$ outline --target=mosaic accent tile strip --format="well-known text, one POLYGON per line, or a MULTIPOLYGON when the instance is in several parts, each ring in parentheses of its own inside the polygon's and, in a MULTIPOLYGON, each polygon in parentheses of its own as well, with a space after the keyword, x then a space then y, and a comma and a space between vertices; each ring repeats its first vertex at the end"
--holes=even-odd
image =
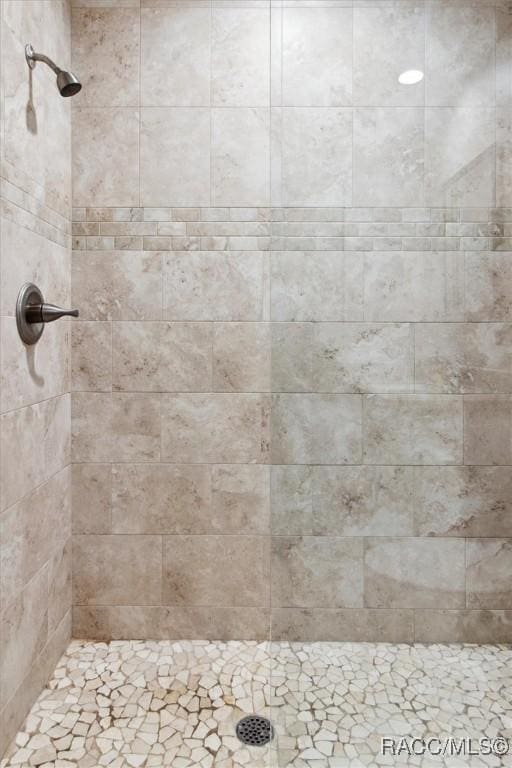
POLYGON ((73 640, 0 766, 6 768, 23 765, 63 768, 106 766, 113 768, 172 766, 176 768, 356 768, 387 765, 511 766, 511 756, 469 756, 460 760, 381 755, 381 739, 408 736, 419 739, 444 738, 512 737, 512 649, 501 646, 426 646, 320 643, 315 644, 184 641, 178 643, 130 641, 97 643, 73 640), (270 717, 276 734, 270 748, 247 747, 236 740, 236 722, 250 712, 270 717))

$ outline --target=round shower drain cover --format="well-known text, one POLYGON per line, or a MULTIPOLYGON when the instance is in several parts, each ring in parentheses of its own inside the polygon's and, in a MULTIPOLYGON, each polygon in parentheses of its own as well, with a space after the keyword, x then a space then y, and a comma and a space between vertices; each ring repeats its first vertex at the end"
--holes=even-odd
POLYGON ((264 746, 272 740, 273 736, 273 730, 271 722, 267 718, 255 715, 251 715, 243 718, 237 723, 236 730, 236 734, 239 740, 243 743, 252 746, 264 746))

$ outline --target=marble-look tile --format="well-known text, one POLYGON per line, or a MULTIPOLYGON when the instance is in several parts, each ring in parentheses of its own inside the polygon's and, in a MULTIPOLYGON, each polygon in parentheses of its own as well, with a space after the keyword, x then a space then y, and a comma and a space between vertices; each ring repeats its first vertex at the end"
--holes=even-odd
POLYGON ((365 603, 366 607, 383 608, 438 608, 441 603, 446 608, 465 608, 465 545, 463 539, 453 539, 429 538, 423 539, 401 538, 370 538, 365 541, 365 568, 364 583, 365 603))
POLYGON ((426 102, 428 106, 468 106, 489 107, 495 105, 495 10, 489 6, 458 7, 433 4, 426 9, 426 102))
POLYGON ((60 624, 72 606, 72 545, 70 536, 63 546, 54 551, 49 562, 48 573, 48 634, 50 635, 57 630, 60 624))
POLYGON ((10 412, 2 416, 1 425, 1 459, 0 463, 2 480, 1 509, 5 509, 55 474, 69 463, 70 443, 70 404, 68 395, 64 395, 40 403, 10 412))
POLYGON ((44 648, 48 635, 48 569, 47 565, 40 569, 17 597, 2 613, 2 631, 0 635, 0 704, 2 708, 22 684, 39 654, 44 648))
POLYGON ((322 607, 326 608, 363 607, 363 539, 305 536, 307 537, 275 536, 272 539, 272 577, 271 586, 273 606, 308 608, 322 607))
POLYGON ((72 340, 71 359, 72 391, 111 391, 112 387, 112 324, 108 322, 77 321, 71 325, 71 336, 72 340))
POLYGON ((512 61, 510 55, 510 41, 512 33, 512 15, 509 8, 505 7, 496 7, 496 102, 497 106, 506 107, 512 107, 512 61))
POLYGON ((512 395, 466 395, 464 399, 464 463, 471 465, 512 465, 512 395))
POLYGON ((82 320, 162 320, 162 256, 159 252, 119 251, 74 251, 72 262, 72 293, 74 305, 80 307, 80 316, 82 320))
POLYGON ((280 180, 282 204, 286 206, 341 206, 352 205, 352 111, 346 108, 331 108, 297 107, 274 111, 275 137, 273 150, 280 160, 280 180))
POLYGON ((83 86, 73 105, 96 107, 135 107, 139 106, 140 34, 140 14, 136 8, 74 8, 72 15, 71 35, 72 69, 78 74, 83 86))
POLYGON ((512 477, 508 467, 469 466, 465 467, 438 467, 419 467, 414 469, 414 535, 419 536, 494 537, 505 537, 512 536, 512 477))
POLYGON ((103 534, 111 532, 112 480, 112 468, 110 464, 97 464, 75 463, 72 467, 72 528, 73 534, 103 534))
POLYGON ((313 335, 315 326, 311 323, 289 322, 291 323, 279 322, 271 324, 271 373, 272 391, 276 393, 283 392, 307 392, 312 391, 313 370, 313 335))
POLYGON ((421 107, 409 108, 359 108, 354 111, 353 188, 353 206, 411 206, 422 207, 424 200, 424 111, 421 107))
POLYGON ((271 317, 273 321, 354 321, 363 319, 363 258, 357 253, 323 252, 276 252, 271 253, 271 317))
POLYGON ((172 605, 227 606, 262 606, 268 604, 269 588, 269 544, 266 538, 258 536, 222 536, 165 536, 163 540, 163 578, 162 599, 164 604, 172 605))
POLYGON ((364 255, 364 319, 375 321, 414 322, 459 321, 464 319, 464 254, 449 252, 423 252, 419 253, 407 252, 374 252, 364 255))
POLYGON ((354 69, 353 96, 354 104, 365 106, 421 106, 424 102, 424 81, 412 86, 403 86, 398 81, 398 74, 412 68, 424 71, 425 47, 424 20, 424 10, 421 4, 401 5, 377 3, 372 7, 354 7, 354 69))
POLYGON ((29 405, 64 394, 69 391, 70 381, 69 371, 70 343, 70 322, 46 330, 37 345, 29 346, 24 345, 19 336, 15 319, 11 317, 3 317, 0 332, 0 347, 2 362, 0 377, 0 405, 2 412, 29 405))
POLYGON ((152 605, 160 603, 162 580, 162 542, 160 536, 78 535, 73 537, 73 596, 75 605, 152 605), (104 577, 108 571, 108 580, 104 577))
POLYGON ((73 170, 73 203, 74 207, 89 206, 111 206, 130 207, 139 205, 139 111, 134 108, 94 108, 84 107, 73 110, 73 137, 72 148, 73 170))
POLYGON ((268 461, 269 445, 269 397, 255 394, 224 394, 203 394, 163 395, 162 406, 162 459, 186 463, 264 463, 268 461))
POLYGON ((71 486, 69 469, 65 468, 41 485, 23 499, 4 512, 0 518, 0 607, 1 611, 15 599, 25 586, 50 559, 56 550, 61 550, 71 534, 71 486))
POLYGON ((330 642, 337 643, 352 642, 356 643, 367 642, 389 643, 394 642, 412 642, 414 636, 413 627, 413 612, 406 610, 394 610, 359 608, 354 609, 290 608, 277 607, 272 611, 272 637, 274 641, 303 642, 330 642))
POLYGON ((267 392, 271 390, 271 326, 266 323, 231 323, 214 323, 213 334, 213 390, 231 392, 267 392))
POLYGON ((473 322, 512 321, 512 304, 510 300, 512 289, 512 253, 467 253, 465 257, 465 293, 466 321, 473 322))
POLYGON ((462 462, 463 421, 462 416, 462 397, 447 395, 366 395, 364 399, 364 462, 370 464, 458 464, 462 462))
POLYGON ((122 322, 113 324, 113 388, 118 391, 161 392, 210 391, 212 379, 212 328, 210 323, 174 323, 122 322))
POLYGON ((220 108, 212 110, 212 204, 216 206, 268 206, 270 202, 270 112, 268 108, 220 108))
POLYGON ((506 108, 499 108, 496 112, 496 205, 506 207, 512 206, 512 183, 510 169, 512 165, 512 96, 511 98, 511 105, 506 108))
POLYGON ((210 202, 210 113, 208 109, 179 107, 173 108, 152 108, 146 107, 141 110, 140 143, 140 173, 141 205, 154 207, 163 206, 185 207, 190 206, 208 206, 210 202))
POLYGON ((218 533, 257 534, 268 535, 270 531, 270 491, 269 468, 263 465, 217 465, 212 467, 212 507, 210 519, 210 527, 213 532, 218 533))
POLYGON ((158 461, 160 457, 160 395, 144 394, 74 393, 72 401, 72 456, 74 462, 158 461))
POLYGON ((472 323, 462 324, 440 323, 438 324, 416 324, 415 329, 415 387, 417 392, 460 393, 510 392, 512 385, 512 325, 489 323, 472 323))
POLYGON ((190 4, 168 4, 157 7, 142 7, 141 12, 141 101, 144 106, 208 106, 210 102, 210 20, 211 12, 209 7, 190 4))
POLYGON ((510 577, 512 570, 512 539, 503 539, 484 538, 467 540, 466 578, 467 608, 492 609, 505 609, 512 610, 512 583, 510 577))
POLYGON ((270 495, 271 517, 271 535, 305 535, 321 532, 313 530, 312 502, 313 476, 313 468, 305 465, 283 466, 276 465, 270 468, 270 495))
POLYGON ((269 8, 259 9, 242 5, 238 7, 214 7, 212 13, 212 105, 217 106, 231 106, 260 107, 269 105, 270 51, 270 19, 269 8))
POLYGON ((285 7, 283 11, 282 30, 282 103, 286 106, 308 106, 337 107, 351 104, 352 78, 352 12, 351 8, 325 7, 285 7))
POLYGON ((492 643, 499 643, 510 644, 512 640, 512 611, 494 610, 438 610, 418 610, 414 612, 414 639, 416 643, 458 643, 462 642, 479 644, 492 643))
POLYGON ((185 252, 166 254, 164 258, 164 286, 163 290, 164 316, 167 320, 222 321, 257 321, 263 319, 263 298, 264 254, 255 252, 185 252))
POLYGON ((271 455, 273 464, 349 464, 360 463, 362 455, 362 405, 360 396, 344 394, 335 395, 321 394, 282 394, 273 396, 271 415, 271 455))
POLYGON ((425 118, 425 203, 431 206, 493 206, 495 199, 495 111, 491 109, 473 108, 447 108, 427 108, 425 118))

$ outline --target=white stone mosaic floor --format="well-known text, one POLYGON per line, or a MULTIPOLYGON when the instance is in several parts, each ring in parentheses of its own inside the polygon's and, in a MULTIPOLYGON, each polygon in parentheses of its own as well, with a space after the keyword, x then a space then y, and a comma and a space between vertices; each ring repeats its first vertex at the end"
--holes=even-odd
POLYGON ((209 768, 369 768, 386 765, 471 767, 476 766, 512 766, 512 649, 501 646, 421 646, 336 643, 174 642, 118 641, 111 644, 73 641, 1 763, 0 768, 39 766, 46 768, 138 767, 209 768), (381 754, 381 737, 427 739, 427 737, 472 738, 473 752, 480 736, 510 739, 511 751, 508 755, 476 755, 435 757, 381 754), (272 718, 276 735, 270 748, 245 747, 239 743, 233 730, 239 718, 252 711, 272 718))

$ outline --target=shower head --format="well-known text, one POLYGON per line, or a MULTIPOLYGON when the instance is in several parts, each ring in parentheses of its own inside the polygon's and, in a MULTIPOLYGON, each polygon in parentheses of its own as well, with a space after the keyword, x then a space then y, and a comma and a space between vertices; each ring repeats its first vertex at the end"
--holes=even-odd
POLYGON ((81 90, 82 86, 77 77, 71 72, 62 70, 48 57, 43 54, 36 53, 30 44, 25 45, 25 55, 29 68, 32 69, 35 67, 37 60, 43 62, 53 70, 57 77, 57 86, 62 97, 67 97, 73 96, 81 90))

